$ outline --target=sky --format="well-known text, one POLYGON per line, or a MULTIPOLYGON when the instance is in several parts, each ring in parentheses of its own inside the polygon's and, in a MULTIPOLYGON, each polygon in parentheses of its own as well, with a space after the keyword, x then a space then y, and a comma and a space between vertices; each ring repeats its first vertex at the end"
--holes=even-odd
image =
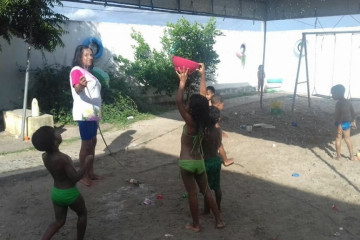
MULTIPOLYGON (((165 26, 167 22, 175 22, 183 16, 180 14, 160 12, 116 7, 112 7, 92 4, 78 3, 63 1, 63 7, 55 6, 55 11, 66 16, 71 20, 81 21, 110 22, 130 24, 140 24, 165 26)), ((356 27, 360 26, 360 15, 351 15, 347 16, 323 17, 317 19, 313 18, 295 19, 287 20, 271 21, 267 23, 267 31, 303 30, 314 29, 335 29, 335 27, 356 27)), ((233 30, 244 31, 248 30, 255 31, 261 31, 263 24, 259 21, 245 20, 226 18, 216 18, 217 27, 222 30, 233 30)), ((183 15, 189 22, 196 22, 204 24, 208 23, 209 17, 204 16, 183 15)))

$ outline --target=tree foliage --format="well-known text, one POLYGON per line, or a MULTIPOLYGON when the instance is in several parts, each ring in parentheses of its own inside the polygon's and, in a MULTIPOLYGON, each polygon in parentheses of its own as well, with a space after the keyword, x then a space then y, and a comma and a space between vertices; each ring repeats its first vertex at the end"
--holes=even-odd
POLYGON ((165 34, 162 39, 163 49, 170 55, 175 55, 190 59, 197 62, 201 62, 205 64, 208 76, 212 81, 216 70, 216 66, 220 61, 216 52, 213 48, 215 42, 215 38, 222 35, 221 31, 216 29, 216 22, 214 18, 211 18, 205 26, 196 22, 192 26, 185 18, 181 18, 176 24, 170 23, 167 24, 167 29, 165 30, 165 34))
POLYGON ((62 6, 61 0, 0 0, 0 36, 2 37, 10 44, 12 36, 14 36, 25 40, 25 41, 36 49, 44 49, 51 52, 54 51, 57 46, 65 46, 61 39, 61 36, 67 32, 61 26, 68 19, 63 15, 54 12, 52 8, 56 5, 54 4, 62 6))
POLYGON ((172 92, 173 88, 172 84, 168 83, 176 77, 177 77, 172 69, 171 61, 164 51, 158 51, 155 49, 151 50, 149 45, 145 41, 141 33, 136 32, 133 30, 131 37, 136 41, 137 45, 133 45, 134 53, 134 61, 132 62, 120 56, 116 59, 122 64, 121 70, 134 81, 139 85, 143 86, 147 89, 152 86, 155 89, 156 93, 160 93, 164 92, 168 94, 172 92))
MULTIPOLYGON (((222 32, 216 29, 216 21, 212 18, 205 26, 196 22, 192 24, 182 17, 176 24, 168 23, 167 27, 161 40, 162 46, 162 50, 151 49, 149 45, 145 40, 142 34, 133 30, 131 37, 136 41, 136 45, 132 46, 134 50, 134 62, 119 56, 115 59, 121 64, 120 71, 124 72, 129 78, 147 89, 151 87, 155 89, 155 93, 171 95, 178 86, 178 78, 175 73, 171 58, 174 55, 190 59, 194 61, 204 63, 206 67, 207 79, 213 81, 216 70, 216 64, 219 63, 218 55, 213 48, 216 37, 222 35, 222 32)), ((187 92, 194 91, 197 87, 199 82, 199 78, 197 74, 192 74, 187 83, 187 92)))

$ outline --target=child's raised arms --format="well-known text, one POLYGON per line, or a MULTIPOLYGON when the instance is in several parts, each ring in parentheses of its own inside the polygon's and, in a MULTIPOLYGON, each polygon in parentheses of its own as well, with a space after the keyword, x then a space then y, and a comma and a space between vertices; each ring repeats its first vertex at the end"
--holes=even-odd
POLYGON ((196 69, 200 74, 201 75, 200 78, 200 88, 199 86, 200 92, 199 90, 200 95, 201 95, 205 96, 206 94, 206 89, 205 72, 205 67, 204 63, 199 63, 199 67, 200 68, 196 69))
POLYGON ((179 111, 186 124, 191 127, 194 127, 194 123, 192 117, 188 111, 186 109, 183 103, 184 91, 186 83, 188 76, 188 67, 186 70, 184 66, 182 70, 179 66, 178 70, 176 70, 176 72, 179 78, 179 85, 176 101, 178 108, 179 111))

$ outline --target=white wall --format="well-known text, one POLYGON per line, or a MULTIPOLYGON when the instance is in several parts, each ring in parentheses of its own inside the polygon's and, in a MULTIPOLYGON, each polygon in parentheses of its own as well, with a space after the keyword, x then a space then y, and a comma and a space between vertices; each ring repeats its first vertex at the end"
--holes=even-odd
MULTIPOLYGON (((31 69, 41 67, 47 64, 57 63, 70 66, 76 46, 82 43, 85 38, 92 36, 100 38, 104 46, 104 52, 100 59, 96 60, 95 65, 105 70, 112 66, 112 56, 120 54, 129 59, 133 59, 133 52, 131 45, 135 43, 130 37, 131 27, 140 32, 152 48, 161 49, 160 38, 163 34, 164 26, 131 24, 69 21, 65 27, 70 33, 63 36, 64 48, 57 48, 54 53, 45 52, 43 56, 40 51, 33 50, 31 56, 31 69)), ((257 66, 262 63, 263 39, 263 33, 259 31, 246 30, 241 31, 241 26, 238 31, 232 30, 223 30, 224 36, 218 37, 215 47, 220 59, 216 78, 218 83, 232 83, 245 82, 257 87, 257 66), (246 43, 246 63, 243 69, 240 59, 235 54, 239 52, 241 43, 246 43)), ((26 62, 26 46, 21 40, 13 38, 10 46, 0 38, 0 43, 3 49, 0 53, 0 110, 22 108, 25 72, 19 72, 19 67, 25 70, 26 62)), ((293 92, 298 60, 294 53, 294 46, 301 37, 304 30, 294 31, 271 31, 267 33, 265 73, 267 78, 283 78, 283 90, 293 92)), ((344 47, 349 45, 349 40, 340 41, 338 36, 337 46, 340 50, 338 54, 342 60, 338 61, 335 75, 339 76, 335 82, 344 82, 347 89, 349 80, 340 76, 353 75, 353 85, 359 87, 359 81, 355 81, 360 75, 359 69, 356 65, 360 59, 360 48, 359 37, 353 37, 352 72, 349 74, 350 55, 341 55, 342 49, 350 54, 350 49, 344 47)), ((330 73, 331 63, 321 65, 325 60, 315 62, 315 49, 319 49, 319 39, 309 37, 309 62, 311 86, 312 91, 314 83, 312 79, 320 73, 314 73, 315 68, 323 73, 330 73)), ((322 77, 324 86, 316 86, 324 92, 329 92, 328 77, 322 77)), ((300 81, 305 80, 305 65, 302 63, 302 71, 300 75, 300 81)), ((306 84, 301 84, 297 90, 301 93, 306 91, 306 84)), ((352 90, 351 97, 360 97, 360 92, 352 90)), ((323 40, 330 43, 328 47, 323 47, 325 54, 327 49, 332 49, 331 40, 323 40)), ((352 28, 352 30, 359 30, 359 28, 352 28)), ((321 56, 325 59, 330 60, 325 56, 321 56)), ((316 83, 322 83, 319 79, 316 83)))
MULTIPOLYGON (((163 27, 146 25, 136 25, 109 23, 81 22, 75 21, 69 21, 64 28, 70 32, 62 37, 65 47, 56 49, 53 53, 45 52, 42 55, 41 51, 32 49, 30 61, 32 70, 44 66, 45 63, 50 64, 56 63, 70 66, 76 46, 82 43, 86 38, 91 36, 99 38, 104 46, 104 51, 101 57, 95 61, 95 66, 105 69, 112 67, 112 56, 120 54, 132 60, 133 58, 131 45, 135 43, 130 36, 132 26, 136 31, 140 31, 144 36, 145 40, 151 43, 151 47, 160 48, 160 44, 159 39, 163 31, 163 27)), ((10 45, 0 38, 0 43, 2 47, 2 52, 0 52, 0 82, 2 86, 0 89, 0 110, 18 108, 22 108, 25 72, 19 72, 19 68, 24 70, 26 66, 26 62, 27 46, 22 40, 13 38, 10 45)), ((31 76, 30 81, 29 85, 31 85, 31 76)), ((63 80, 68 82, 68 79, 63 80)))

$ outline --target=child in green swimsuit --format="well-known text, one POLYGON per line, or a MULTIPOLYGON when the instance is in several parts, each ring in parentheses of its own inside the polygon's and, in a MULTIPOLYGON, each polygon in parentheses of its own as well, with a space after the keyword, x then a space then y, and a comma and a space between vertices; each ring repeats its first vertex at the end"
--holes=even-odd
MULTIPOLYGON (((204 158, 208 182, 210 189, 214 190, 217 206, 219 210, 221 209, 220 205, 222 196, 220 185, 220 174, 221 170, 222 160, 219 154, 218 149, 220 148, 222 140, 222 132, 220 127, 216 127, 217 122, 219 121, 220 115, 220 110, 214 106, 210 106, 210 125, 205 131, 204 138, 202 143, 204 154, 204 158)), ((204 200, 204 213, 206 214, 210 213, 209 207, 204 200)))
POLYGON ((87 223, 87 211, 83 197, 79 192, 75 184, 81 179, 85 172, 92 163, 94 158, 90 155, 86 157, 84 166, 81 167, 79 171, 76 171, 73 165, 71 158, 67 155, 59 151, 59 146, 62 141, 61 135, 55 132, 54 128, 47 126, 43 126, 34 133, 32 137, 32 142, 35 148, 40 151, 45 151, 42 156, 43 161, 45 166, 52 176, 54 180, 54 185, 52 189, 51 196, 55 213, 56 221, 50 224, 42 238, 43 239, 51 239, 60 228, 65 224, 68 207, 75 211, 78 217, 77 226, 77 239, 83 239, 84 237, 87 223))
POLYGON ((201 76, 200 87, 200 94, 193 94, 190 98, 187 108, 183 104, 183 99, 185 86, 188 75, 188 69, 177 69, 176 72, 180 80, 176 100, 177 105, 180 113, 185 122, 185 125, 183 133, 181 137, 181 148, 179 164, 184 185, 188 194, 188 198, 192 220, 191 224, 186 225, 186 228, 196 232, 200 232, 199 214, 197 192, 197 184, 208 205, 214 214, 217 228, 223 228, 224 225, 221 219, 219 210, 208 186, 204 162, 202 154, 202 141, 204 133, 204 129, 209 125, 209 106, 208 101, 205 96, 206 89, 205 80, 205 68, 204 64, 200 64, 200 68, 198 70, 201 76))

